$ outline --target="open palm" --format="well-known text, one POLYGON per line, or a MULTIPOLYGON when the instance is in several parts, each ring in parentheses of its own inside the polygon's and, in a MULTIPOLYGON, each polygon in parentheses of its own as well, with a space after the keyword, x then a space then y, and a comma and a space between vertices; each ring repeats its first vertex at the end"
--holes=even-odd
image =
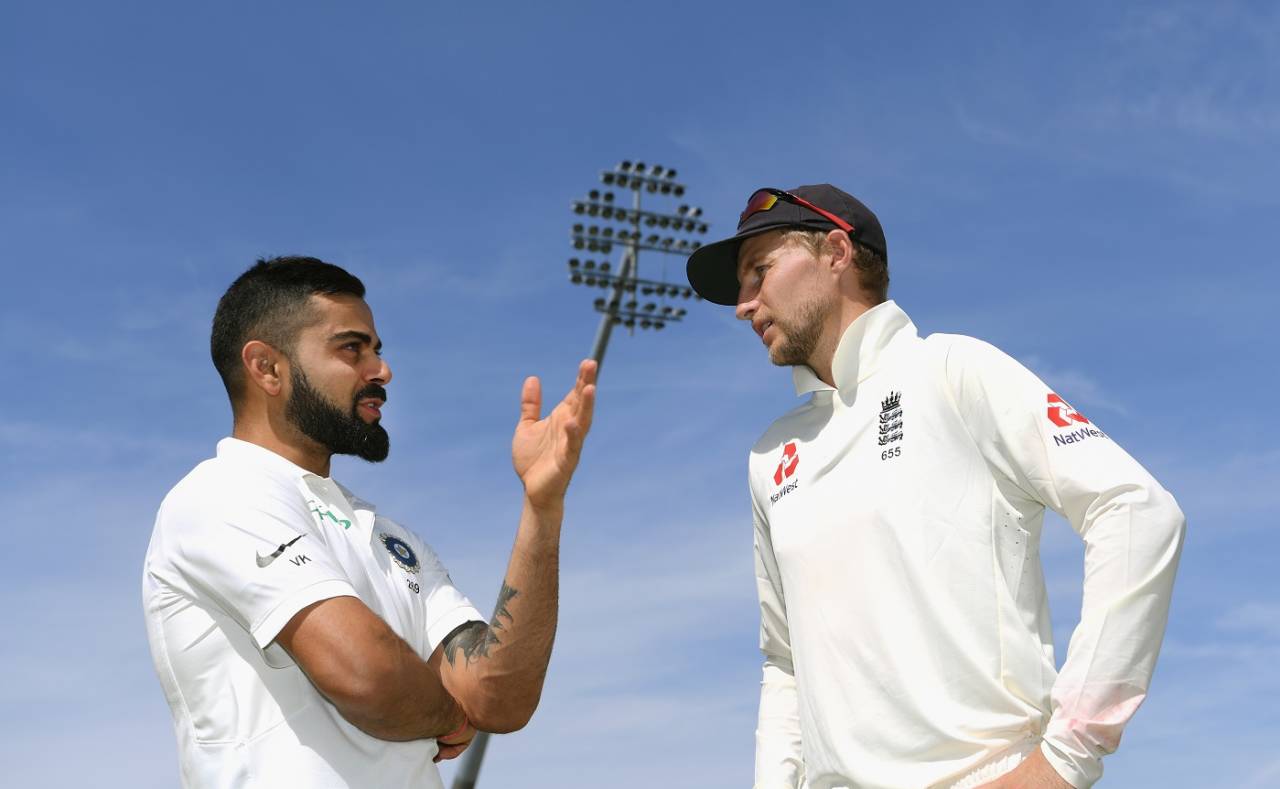
POLYGON ((556 504, 564 495, 579 460, 583 443, 591 424, 594 406, 597 364, 587 359, 580 364, 575 384, 562 400, 545 418, 541 418, 541 384, 537 377, 527 378, 522 387, 520 417, 512 440, 512 455, 514 468, 524 485, 527 497, 532 504, 545 506, 556 504))

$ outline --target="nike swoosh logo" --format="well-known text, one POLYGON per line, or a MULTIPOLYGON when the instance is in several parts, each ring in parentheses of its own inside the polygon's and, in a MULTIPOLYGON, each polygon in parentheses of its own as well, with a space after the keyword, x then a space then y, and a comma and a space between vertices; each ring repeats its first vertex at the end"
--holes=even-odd
POLYGON ((259 567, 264 568, 268 566, 278 558, 289 547, 306 535, 300 534, 292 540, 279 546, 274 552, 267 556, 257 554, 256 560, 259 567))

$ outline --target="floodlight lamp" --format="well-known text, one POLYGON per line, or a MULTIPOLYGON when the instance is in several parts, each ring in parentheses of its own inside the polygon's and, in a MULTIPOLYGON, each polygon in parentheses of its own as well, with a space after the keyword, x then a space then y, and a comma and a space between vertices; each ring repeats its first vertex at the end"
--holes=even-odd
POLYGON ((611 264, 606 261, 600 264, 600 270, 606 272, 611 271, 611 264))
POLYGON ((648 182, 645 184, 646 190, 650 193, 656 193, 658 186, 653 182, 648 182))
MULTIPOLYGON (((670 194, 671 190, 671 185, 667 183, 663 183, 659 186, 661 193, 665 195, 670 194)), ((653 191, 652 189, 649 191, 653 191)))
POLYGON ((690 242, 690 250, 696 250, 702 246, 701 242, 695 241, 690 242))
POLYGON ((605 227, 602 231, 602 235, 607 238, 611 238, 614 232, 612 227, 605 227))
POLYGON ((583 264, 583 268, 587 270, 591 270, 595 268, 595 260, 587 259, 583 264))
POLYGON ((604 308, 605 304, 605 298, 601 297, 594 300, 593 305, 599 310, 604 308))
POLYGON ((631 161, 624 160, 619 164, 618 169, 624 172, 627 172, 631 170, 632 166, 631 161))
POLYGON ((661 321, 655 321, 652 327, 656 330, 660 330, 664 328, 665 324, 661 321))
POLYGON ((676 317, 682 317, 687 314, 687 310, 682 308, 676 310, 676 317))
POLYGON ((667 228, 671 223, 668 217, 664 216, 657 218, 658 226, 663 228, 667 228))
POLYGON ((622 323, 628 328, 634 328, 636 322, 634 318, 628 318, 622 323))
POLYGON ((662 308, 662 313, 665 315, 669 315, 673 313, 673 308, 668 305, 664 305, 662 308))
POLYGON ((588 198, 593 201, 599 200, 600 196, 600 192, 595 189, 591 189, 588 194, 588 198))
POLYGON ((582 275, 575 273, 571 275, 570 279, 573 284, 581 284, 583 280, 582 275))
POLYGON ((597 282, 596 278, 591 276, 587 276, 584 281, 586 286, 595 286, 597 282))
POLYGON ((612 251, 612 243, 606 242, 600 244, 600 251, 605 254, 610 254, 612 251))
POLYGON ((651 286, 646 285, 641 287, 641 293, 646 296, 653 294, 654 290, 651 286))
POLYGON ((686 214, 691 208, 686 204, 680 204, 676 210, 676 213, 682 216, 686 214))
POLYGON ((644 174, 646 170, 646 165, 642 162, 636 162, 634 166, 634 172, 638 174, 644 174))
POLYGON ((656 304, 652 302, 648 302, 650 303, 645 304, 643 308, 645 312, 653 312, 656 308, 656 304))
POLYGON ((587 214, 590 216, 597 216, 599 212, 599 207, 593 204, 587 206, 587 214))
POLYGON ((570 268, 578 268, 580 264, 579 259, 575 258, 569 258, 568 264, 570 268))
POLYGON ((603 195, 603 200, 606 202, 613 202, 615 196, 613 192, 605 192, 603 195))
POLYGON ((650 234, 645 240, 647 244, 652 245, 656 245, 659 240, 659 236, 655 234, 650 234))
POLYGON ((583 233, 584 227, 583 223, 575 223, 572 227, 572 229, 575 234, 579 234, 583 233))
POLYGON ((614 174, 610 172, 605 172, 601 174, 601 179, 604 184, 609 185, 613 184, 614 180, 614 174))
POLYGON ((634 310, 637 304, 636 300, 632 299, 626 302, 625 305, 626 309, 630 310, 634 310))
POLYGON ((613 325, 620 325, 622 322, 622 317, 615 315, 611 317, 611 321, 613 325))
POLYGON ((585 205, 580 202, 575 202, 573 206, 573 210, 575 214, 580 214, 584 213, 585 209, 585 205))
POLYGON ((681 296, 686 299, 690 298, 693 294, 692 289, 688 288, 684 288, 681 292, 681 296))
POLYGON ((691 215, 694 217, 699 217, 702 215, 703 211, 701 207, 695 207, 691 209, 691 215))
POLYGON ((663 239, 661 243, 663 247, 671 247, 675 240, 671 237, 668 237, 663 239))
POLYGON ((573 243, 573 247, 580 250, 585 248, 585 244, 582 239, 578 238, 579 239, 574 239, 573 243))
POLYGON ((644 222, 647 227, 653 227, 656 223, 655 217, 651 216, 646 216, 644 222))
POLYGON ((704 234, 708 232, 709 226, 708 224, 704 223, 699 225, 698 232, 704 234))
POLYGON ((674 185, 672 189, 672 194, 677 197, 683 196, 685 190, 683 186, 679 185, 674 185))
POLYGON ((646 318, 641 321, 640 324, 642 329, 646 329, 650 328, 651 324, 650 320, 646 318))
POLYGON ((614 211, 612 207, 605 205, 602 209, 600 214, 602 218, 609 219, 613 217, 614 211))

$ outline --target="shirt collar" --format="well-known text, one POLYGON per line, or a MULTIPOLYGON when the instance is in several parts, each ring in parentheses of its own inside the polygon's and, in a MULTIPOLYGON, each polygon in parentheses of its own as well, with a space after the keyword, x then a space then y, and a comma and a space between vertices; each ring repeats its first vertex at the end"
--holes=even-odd
MULTIPOLYGON (((834 391, 856 390, 857 385, 875 372, 886 349, 900 338, 918 338, 916 327, 894 301, 890 300, 869 309, 852 322, 841 337, 833 356, 832 375, 835 384, 834 391)), ((823 382, 807 364, 792 367, 794 385, 798 396, 818 391, 832 391, 833 387, 823 382)))
POLYGON ((217 443, 217 457, 251 465, 294 479, 300 480, 310 478, 323 479, 317 475, 293 463, 282 456, 262 446, 232 437, 226 437, 217 443))

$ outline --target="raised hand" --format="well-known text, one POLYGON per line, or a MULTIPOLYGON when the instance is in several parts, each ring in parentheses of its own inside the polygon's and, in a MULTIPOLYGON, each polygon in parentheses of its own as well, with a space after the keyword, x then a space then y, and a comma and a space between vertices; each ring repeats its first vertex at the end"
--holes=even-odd
POLYGON ((526 497, 534 507, 559 507, 578 463, 583 443, 591 424, 595 399, 596 361, 585 360, 580 363, 575 384, 562 400, 545 418, 541 418, 541 384, 537 377, 529 377, 524 381, 521 397, 520 417, 512 441, 513 465, 525 488, 526 497))

